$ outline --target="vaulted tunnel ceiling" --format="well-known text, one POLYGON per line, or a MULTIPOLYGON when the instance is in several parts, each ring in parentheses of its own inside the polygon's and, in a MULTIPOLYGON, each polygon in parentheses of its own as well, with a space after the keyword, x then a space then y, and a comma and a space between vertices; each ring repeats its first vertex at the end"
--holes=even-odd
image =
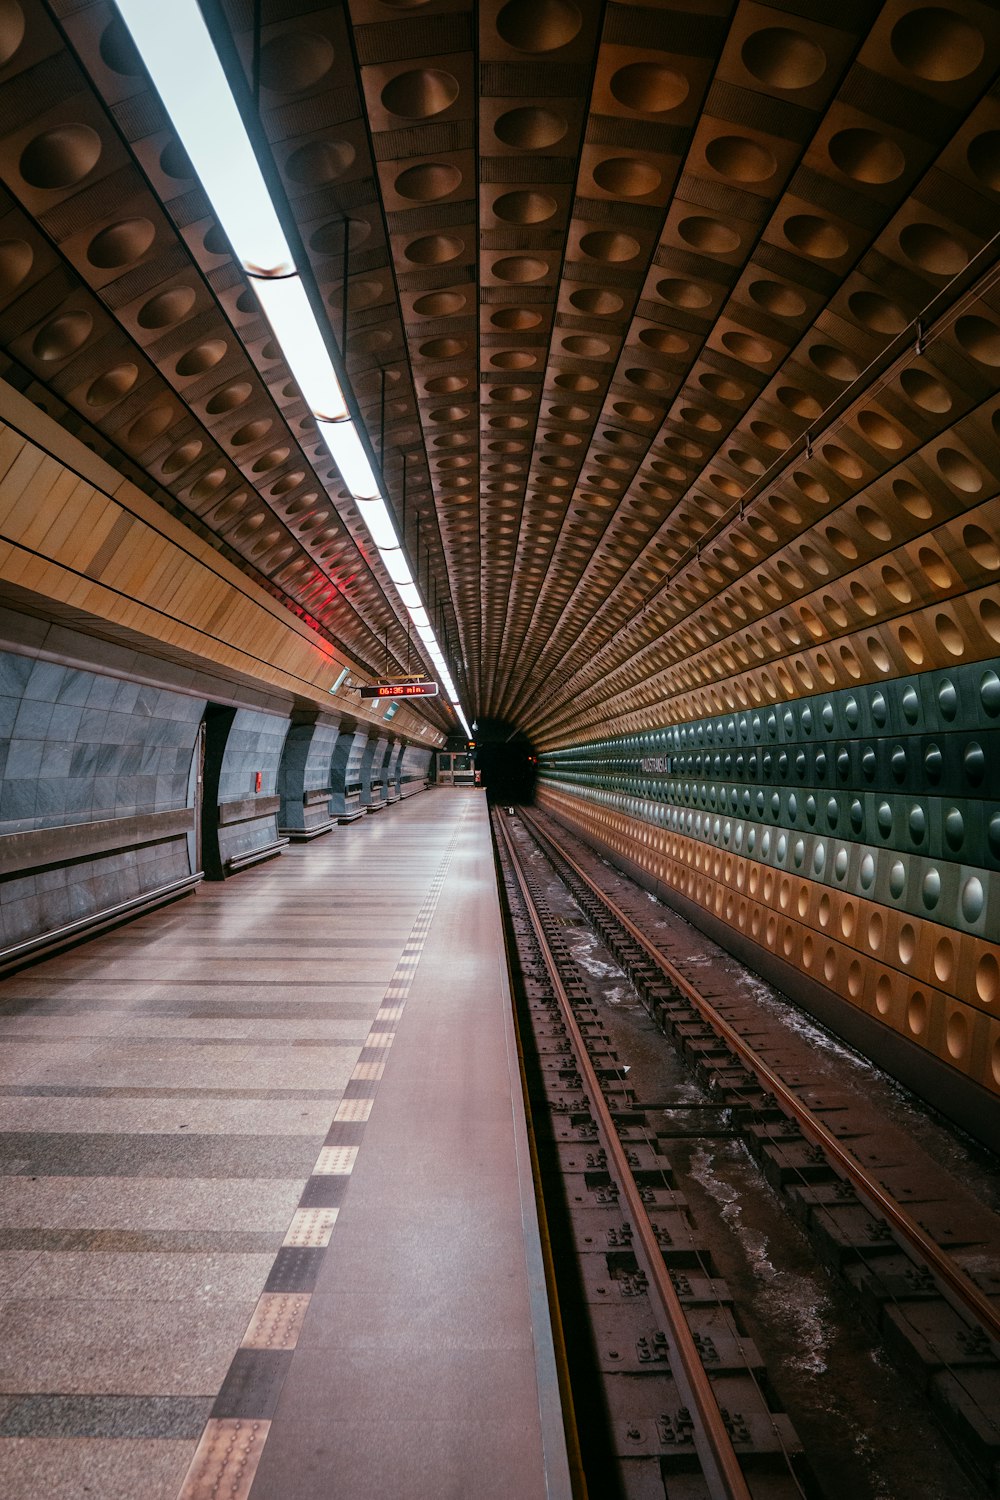
MULTIPOLYGON (((993 655, 999 642, 1000 308, 996 261, 1000 223, 1000 15, 994 5, 723 0, 603 5, 593 0, 356 0, 332 5, 263 0, 258 36, 250 0, 205 4, 222 53, 258 102, 257 141, 296 230, 376 451, 398 526, 469 716, 505 718, 548 747, 993 655)), ((400 602, 111 4, 0 0, 0 370, 374 672, 415 659, 400 602)))

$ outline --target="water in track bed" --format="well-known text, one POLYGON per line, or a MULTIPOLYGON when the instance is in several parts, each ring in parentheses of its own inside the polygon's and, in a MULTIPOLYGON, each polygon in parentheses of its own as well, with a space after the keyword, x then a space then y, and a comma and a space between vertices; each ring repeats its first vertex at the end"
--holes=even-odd
MULTIPOLYGON (((804 1444, 824 1500, 987 1500, 989 1491, 965 1469, 934 1422, 926 1402, 882 1354, 845 1289, 821 1263, 803 1230, 793 1221, 743 1145, 726 1127, 716 1104, 654 1024, 620 966, 586 922, 578 905, 557 877, 546 881, 550 910, 564 918, 566 943, 587 978, 587 987, 639 1100, 672 1109, 694 1108, 719 1121, 716 1135, 673 1139, 663 1144, 676 1180, 711 1251, 718 1274, 727 1281, 747 1330, 761 1351, 771 1385, 804 1444)), ((662 936, 685 942, 686 960, 695 967, 721 962, 730 981, 759 1002, 794 1011, 793 1006, 650 896, 662 936)), ((900 1090, 862 1058, 796 1011, 803 1027, 821 1034, 824 1044, 817 1054, 865 1073, 868 1088, 874 1075, 907 1111, 912 1107, 900 1090)), ((954 1147, 960 1156, 967 1149, 960 1140, 954 1147)), ((532 863, 545 857, 533 851, 532 863)))

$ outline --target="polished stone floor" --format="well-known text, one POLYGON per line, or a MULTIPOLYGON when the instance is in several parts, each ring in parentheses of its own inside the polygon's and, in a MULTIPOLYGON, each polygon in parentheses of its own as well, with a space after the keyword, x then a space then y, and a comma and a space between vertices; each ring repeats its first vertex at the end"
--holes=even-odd
POLYGON ((397 805, 6 980, 0 988, 0 1483, 5 1500, 61 1500, 92 1494, 104 1500, 170 1500, 218 1493, 268 1500, 330 1496, 542 1495, 559 1493, 563 1474, 550 1343, 520 1105, 485 803, 476 793, 440 789, 397 805))

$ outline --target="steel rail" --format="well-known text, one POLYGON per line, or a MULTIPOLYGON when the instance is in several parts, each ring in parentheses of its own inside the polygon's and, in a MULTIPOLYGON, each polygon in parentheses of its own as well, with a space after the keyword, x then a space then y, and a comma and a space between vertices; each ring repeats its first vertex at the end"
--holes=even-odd
POLYGON ((994 1340, 1000 1341, 1000 1309, 967 1277, 961 1268, 886 1190, 870 1176, 862 1165, 767 1063, 652 942, 607 893, 603 891, 550 833, 541 827, 531 815, 521 809, 520 816, 542 842, 548 842, 566 864, 603 903, 669 979, 691 1002, 699 1013, 794 1118, 806 1135, 827 1154, 865 1200, 887 1219, 892 1228, 916 1250, 933 1273, 994 1340))
POLYGON ((576 1056, 580 1075, 590 1097, 591 1107, 613 1172, 628 1211, 646 1274, 661 1304, 671 1342, 671 1371, 685 1404, 698 1416, 700 1426, 695 1426, 694 1441, 712 1500, 752 1500, 750 1491, 712 1387, 661 1252, 656 1235, 599 1082, 553 956, 511 836, 502 820, 496 820, 576 1056))

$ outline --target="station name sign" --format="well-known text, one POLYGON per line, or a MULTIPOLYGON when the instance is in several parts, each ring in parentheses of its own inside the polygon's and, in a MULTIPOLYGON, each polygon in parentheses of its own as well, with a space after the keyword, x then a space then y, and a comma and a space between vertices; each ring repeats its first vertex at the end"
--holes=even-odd
POLYGON ((641 769, 643 773, 668 773, 670 768, 669 762, 670 758, 666 756, 657 756, 653 757, 644 757, 641 761, 641 769))
POLYGON ((359 691, 361 699, 391 699, 425 697, 436 697, 439 691, 437 683, 432 681, 422 681, 407 683, 379 683, 361 686, 359 691))

